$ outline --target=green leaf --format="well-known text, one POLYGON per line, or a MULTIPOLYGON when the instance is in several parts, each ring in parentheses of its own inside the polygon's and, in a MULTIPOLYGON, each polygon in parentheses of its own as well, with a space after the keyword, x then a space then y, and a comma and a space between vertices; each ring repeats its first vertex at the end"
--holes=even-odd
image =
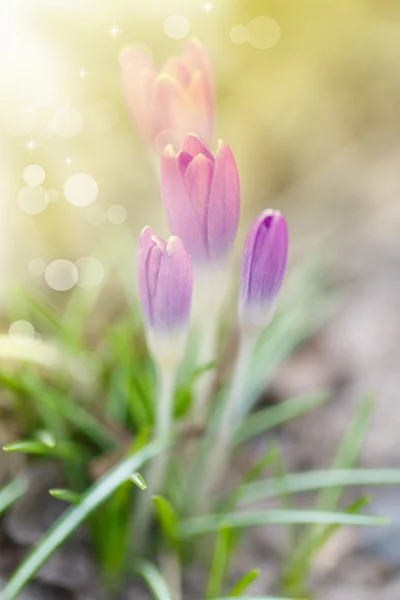
POLYGON ((281 495, 292 494, 326 488, 348 486, 348 487, 359 486, 396 485, 400 484, 400 469, 348 469, 350 470, 313 471, 301 473, 289 474, 282 478, 275 478, 256 482, 241 486, 239 491, 241 497, 239 501, 240 505, 266 499, 274 498, 281 495))
POLYGON ((48 530, 13 574, 2 591, 2 600, 14 600, 26 584, 42 565, 62 543, 68 537, 107 499, 128 479, 132 472, 136 471, 147 461, 166 449, 168 445, 164 442, 153 442, 142 449, 135 455, 127 457, 110 470, 106 475, 99 480, 86 492, 81 497, 80 505, 69 507, 65 512, 48 530))
POLYGON ((130 480, 140 489, 143 490, 147 489, 147 484, 145 480, 142 475, 138 472, 133 474, 130 476, 130 480))
POLYGON ((0 516, 15 502, 24 495, 27 489, 27 482, 24 478, 20 477, 12 481, 2 489, 0 491, 0 516))
POLYGON ((2 447, 4 451, 10 453, 19 453, 52 456, 62 458, 67 458, 70 460, 82 461, 86 458, 84 454, 75 444, 68 442, 60 442, 52 446, 37 440, 23 440, 19 441, 15 441, 2 447))
POLYGON ((292 419, 300 416, 323 404, 329 399, 329 395, 325 392, 315 392, 315 393, 302 396, 287 400, 275 406, 266 408, 266 409, 257 411, 247 417, 236 433, 234 439, 234 443, 239 445, 258 435, 276 427, 292 419))
POLYGON ((79 504, 81 501, 81 495, 71 490, 54 488, 49 490, 49 494, 56 499, 64 501, 71 504, 79 504))
POLYGON ((221 592, 225 576, 228 569, 229 561, 229 554, 231 533, 230 529, 224 527, 219 530, 216 541, 206 588, 206 598, 209 599, 215 598, 221 592))
MULTIPOLYGON (((353 466, 357 459, 372 417, 374 402, 372 398, 367 397, 359 404, 355 416, 341 442, 338 449, 332 466, 332 470, 340 470, 349 469, 353 466)), ((287 563, 283 577, 285 588, 291 592, 303 588, 303 583, 308 575, 313 553, 315 547, 320 547, 324 536, 324 529, 312 527, 303 531, 290 558, 287 563)), ((344 484, 331 487, 324 487, 316 500, 316 509, 324 511, 332 511, 336 510, 344 488, 344 484)))
POLYGON ((141 561, 134 564, 134 572, 135 572, 144 579, 156 600, 173 600, 172 596, 168 588, 166 581, 160 572, 155 566, 148 562, 141 561))
POLYGON ((238 580, 232 588, 230 594, 231 597, 237 597, 251 585, 257 578, 259 574, 259 569, 253 569, 247 573, 242 577, 238 580))
POLYGON ((178 516, 172 504, 165 498, 159 495, 152 496, 152 498, 154 505, 157 519, 163 534, 164 539, 167 545, 172 549, 177 550, 178 542, 178 516))
POLYGON ((314 524, 323 525, 338 524, 360 526, 371 526, 388 524, 388 519, 379 516, 361 515, 350 515, 346 513, 338 512, 331 512, 308 510, 278 510, 269 510, 245 512, 225 514, 213 514, 203 517, 189 519, 181 523, 180 534, 181 538, 188 538, 200 535, 203 535, 217 531, 222 527, 240 528, 266 525, 273 524, 314 524))

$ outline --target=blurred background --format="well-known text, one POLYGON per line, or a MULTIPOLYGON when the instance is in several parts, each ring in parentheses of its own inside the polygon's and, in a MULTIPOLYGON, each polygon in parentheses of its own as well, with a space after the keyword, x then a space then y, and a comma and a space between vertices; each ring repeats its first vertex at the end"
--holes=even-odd
MULTIPOLYGON (((186 40, 196 36, 208 50, 214 66, 217 96, 217 135, 230 143, 238 163, 242 190, 242 216, 236 251, 238 261, 247 226, 259 210, 269 206, 285 211, 291 232, 290 270, 311 256, 324 260, 324 282, 340 301, 319 332, 285 363, 272 384, 272 396, 279 398, 326 385, 336 393, 334 402, 289 426, 285 439, 288 461, 292 468, 325 466, 361 393, 372 390, 379 398, 373 426, 364 448, 363 461, 367 466, 399 466, 400 416, 398 405, 400 345, 400 67, 400 3, 396 0, 74 0, 15 0, 0 3, 0 304, 3 333, 14 343, 19 334, 37 339, 26 321, 21 323, 11 293, 17 283, 46 296, 62 308, 75 285, 88 292, 101 285, 111 264, 117 265, 134 288, 132 253, 138 231, 149 223, 161 234, 166 234, 156 178, 150 160, 128 116, 121 92, 118 58, 123 47, 134 43, 160 66, 172 54, 179 54, 186 40)), ((400 579, 392 573, 400 564, 399 546, 391 538, 356 540, 347 536, 318 565, 324 600, 377 597, 394 600, 400 596, 400 579), (354 549, 369 547, 371 554, 358 559, 354 549)), ((380 492, 374 501, 374 512, 390 513, 400 529, 398 492, 380 492)), ((101 310, 112 313, 119 300, 111 290, 101 310)))

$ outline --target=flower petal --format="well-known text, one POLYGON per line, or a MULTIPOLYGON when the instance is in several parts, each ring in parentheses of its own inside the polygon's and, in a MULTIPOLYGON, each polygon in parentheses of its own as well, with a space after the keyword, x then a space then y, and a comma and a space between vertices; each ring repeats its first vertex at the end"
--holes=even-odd
POLYGON ((155 81, 151 111, 153 123, 153 142, 158 133, 164 130, 175 130, 184 135, 191 130, 191 126, 193 121, 194 108, 191 100, 180 84, 172 77, 163 73, 155 81))
MULTIPOLYGON (((171 146, 167 146, 164 151, 161 162, 160 187, 162 200, 167 220, 168 226, 172 234, 179 236, 189 253, 198 256, 202 256, 207 255, 207 248, 205 244, 204 227, 204 222, 190 200, 189 191, 181 172, 181 169, 174 151, 171 146)), ((185 177, 193 162, 192 160, 187 168, 185 177)))
POLYGON ((193 258, 201 260, 209 257, 207 233, 207 220, 210 198, 210 193, 213 175, 213 166, 210 160, 203 154, 198 154, 190 163, 185 171, 184 178, 190 202, 199 224, 203 243, 201 247, 197 240, 193 245, 193 238, 190 231, 185 232, 185 238, 181 233, 180 237, 193 258))
POLYGON ((240 200, 239 177, 235 160, 229 147, 225 142, 220 141, 215 160, 214 173, 211 189, 207 223, 208 229, 207 235, 210 258, 218 259, 228 252, 235 238, 238 224, 240 207, 240 200))
POLYGON ((188 133, 184 138, 182 144, 181 149, 192 155, 194 157, 200 154, 204 154, 210 161, 214 166, 214 158, 208 149, 206 145, 198 135, 194 133, 188 133))

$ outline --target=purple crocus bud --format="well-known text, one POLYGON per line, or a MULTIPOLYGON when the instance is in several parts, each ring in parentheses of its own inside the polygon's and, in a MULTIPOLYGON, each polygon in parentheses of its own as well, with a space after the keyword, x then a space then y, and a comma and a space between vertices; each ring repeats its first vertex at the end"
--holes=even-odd
POLYGON ((153 353, 159 360, 173 362, 180 359, 185 344, 189 326, 192 289, 192 272, 190 258, 182 242, 178 237, 172 236, 167 243, 161 238, 154 235, 150 227, 145 227, 140 234, 137 249, 138 292, 146 327, 147 335, 150 347, 153 353))
POLYGON ((193 260, 200 262, 218 261, 225 258, 231 248, 236 235, 239 215, 239 178, 236 164, 232 153, 226 142, 220 141, 215 158, 200 138, 194 134, 188 134, 184 139, 180 151, 176 154, 171 145, 165 148, 161 163, 161 195, 170 232, 180 237, 193 260))
POLYGON ((239 308, 239 320, 244 329, 250 332, 257 332, 269 323, 273 315, 277 298, 282 284, 286 268, 288 248, 288 232, 286 222, 282 214, 276 210, 267 209, 261 212, 254 221, 249 230, 244 247, 242 262, 239 308))

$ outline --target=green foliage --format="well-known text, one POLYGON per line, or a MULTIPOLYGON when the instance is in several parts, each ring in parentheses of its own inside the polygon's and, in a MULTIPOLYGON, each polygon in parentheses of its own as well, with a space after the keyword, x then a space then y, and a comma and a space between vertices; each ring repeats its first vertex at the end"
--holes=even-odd
POLYGON ((153 442, 132 456, 129 456, 113 468, 101 479, 96 483, 82 496, 79 504, 71 507, 54 523, 12 576, 2 591, 2 600, 14 600, 25 585, 41 566, 66 538, 70 536, 82 523, 130 477, 131 473, 139 468, 147 461, 166 449, 165 443, 153 442))
MULTIPOLYGON (((282 301, 276 318, 259 341, 245 384, 242 421, 231 442, 235 449, 258 436, 266 435, 265 452, 227 493, 210 497, 207 511, 203 510, 204 476, 214 468, 213 434, 227 389, 216 359, 198 367, 196 363, 196 348, 190 347, 179 375, 174 400, 175 429, 169 449, 169 464, 162 489, 151 490, 147 471, 139 471, 145 463, 167 449, 166 443, 151 441, 157 400, 156 371, 148 354, 137 311, 127 307, 116 320, 102 319, 96 311, 100 290, 84 294, 81 289, 74 291, 63 311, 25 292, 21 301, 27 316, 51 342, 47 353, 39 354, 31 361, 4 361, 0 368, 0 386, 6 390, 15 410, 21 439, 6 445, 4 451, 60 460, 66 477, 66 487, 48 490, 54 498, 69 504, 64 513, 23 560, 2 591, 2 600, 15 600, 25 585, 57 548, 83 523, 87 523, 104 585, 116 595, 125 575, 131 571, 132 541, 136 533, 132 528, 132 507, 141 493, 152 505, 156 526, 153 539, 145 541, 142 559, 150 555, 151 561, 139 560, 133 566, 134 572, 143 579, 157 600, 173 600, 177 594, 163 565, 165 554, 181 571, 195 559, 206 558, 209 567, 204 598, 218 600, 230 589, 226 598, 241 598, 259 574, 255 569, 245 574, 232 587, 230 570, 245 530, 250 527, 278 524, 285 525, 294 543, 294 550, 284 565, 283 592, 298 598, 303 592, 313 557, 341 525, 368 526, 385 524, 385 519, 361 513, 367 503, 365 498, 342 510, 338 506, 344 487, 359 485, 388 485, 400 483, 399 471, 353 469, 373 409, 369 400, 362 404, 340 447, 331 470, 306 473, 287 473, 274 434, 277 428, 327 402, 330 395, 323 391, 313 392, 249 414, 259 394, 281 362, 317 328, 328 304, 321 293, 318 270, 312 265, 297 275, 282 301), (187 427, 197 381, 213 368, 219 378, 211 416, 204 431, 187 427), (320 489, 315 506, 300 510, 296 508, 294 493, 320 489), (277 497, 281 508, 242 511, 249 503, 277 497), (296 303, 291 302, 293 288, 296 292, 296 303), (310 297, 316 310, 309 311, 310 297), (263 479, 266 470, 270 476, 263 479)), ((0 515, 26 492, 26 480, 16 479, 0 491, 0 515)), ((275 600, 260 596, 257 600, 275 600)))

